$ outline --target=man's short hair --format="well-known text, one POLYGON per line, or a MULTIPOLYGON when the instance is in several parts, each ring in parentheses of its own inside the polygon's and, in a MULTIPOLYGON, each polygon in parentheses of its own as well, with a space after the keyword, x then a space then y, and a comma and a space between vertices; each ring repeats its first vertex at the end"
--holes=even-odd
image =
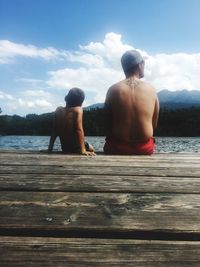
POLYGON ((78 88, 72 88, 72 90, 71 88, 66 96, 65 95, 65 100, 66 102, 70 107, 81 106, 85 98, 85 94, 83 90, 78 88))
POLYGON ((135 50, 129 50, 124 53, 121 58, 121 64, 125 74, 129 74, 134 73, 134 72, 137 68, 140 63, 144 62, 144 60, 139 52, 135 50))

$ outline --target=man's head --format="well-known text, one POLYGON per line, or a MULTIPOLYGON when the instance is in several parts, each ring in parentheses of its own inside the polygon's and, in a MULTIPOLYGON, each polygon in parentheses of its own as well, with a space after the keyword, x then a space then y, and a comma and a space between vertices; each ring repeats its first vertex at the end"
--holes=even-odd
POLYGON ((141 78, 144 77, 144 60, 139 52, 135 50, 129 50, 124 53, 121 58, 121 64, 123 69, 126 76, 127 77, 131 76, 133 74, 138 74, 140 79, 141 78))
POLYGON ((71 107, 80 106, 82 106, 82 104, 85 98, 85 94, 84 94, 83 90, 82 90, 78 88, 73 88, 71 89, 70 89, 68 93, 65 97, 66 104, 71 107))

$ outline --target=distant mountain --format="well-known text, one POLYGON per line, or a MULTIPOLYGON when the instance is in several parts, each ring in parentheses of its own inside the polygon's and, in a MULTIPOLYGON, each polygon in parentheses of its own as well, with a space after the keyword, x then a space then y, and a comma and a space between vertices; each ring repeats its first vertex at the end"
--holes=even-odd
POLYGON ((158 95, 160 102, 166 102, 181 103, 179 102, 186 103, 200 103, 200 91, 198 90, 193 90, 189 91, 185 89, 184 90, 176 91, 170 91, 166 89, 159 92, 158 95))
POLYGON ((200 91, 198 90, 193 90, 189 91, 185 89, 184 90, 174 91, 170 91, 166 89, 159 92, 158 91, 158 96, 160 103, 161 107, 175 108, 179 108, 195 106, 200 106, 200 91))
POLYGON ((88 111, 89 110, 103 108, 104 107, 104 103, 97 103, 95 104, 94 104, 84 108, 84 110, 88 111))
MULTIPOLYGON (((200 106, 200 90, 191 90, 191 91, 184 89, 185 90, 172 91, 165 89, 158 92, 158 96, 160 104, 161 107, 172 108, 172 109, 181 108, 187 108, 193 106, 200 106)), ((103 108, 104 107, 104 103, 97 103, 84 108, 84 110, 90 110, 94 109, 103 108)))

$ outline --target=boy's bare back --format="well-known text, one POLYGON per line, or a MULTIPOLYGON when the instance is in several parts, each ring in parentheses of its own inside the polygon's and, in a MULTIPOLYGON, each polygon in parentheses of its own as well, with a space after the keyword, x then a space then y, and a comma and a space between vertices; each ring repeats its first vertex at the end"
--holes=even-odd
POLYGON ((59 107, 56 109, 55 116, 55 128, 60 138, 62 149, 64 151, 68 152, 72 152, 78 150, 78 142, 76 132, 76 128, 78 125, 78 121, 77 121, 80 116, 82 116, 82 108, 80 107, 59 107))
POLYGON ((85 95, 82 89, 76 88, 71 88, 65 98, 66 103, 66 107, 58 107, 55 112, 55 117, 53 130, 50 138, 48 150, 50 153, 52 150, 57 136, 59 136, 61 144, 62 151, 66 153, 78 153, 82 155, 95 155, 93 147, 84 141, 84 137, 83 122, 83 113, 82 104, 85 98, 85 95))

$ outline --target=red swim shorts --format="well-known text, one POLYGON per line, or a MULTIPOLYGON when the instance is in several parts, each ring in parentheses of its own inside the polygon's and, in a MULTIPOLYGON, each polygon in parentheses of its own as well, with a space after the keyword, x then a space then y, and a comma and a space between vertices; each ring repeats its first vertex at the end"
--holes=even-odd
POLYGON ((136 143, 134 146, 129 144, 125 142, 122 142, 112 137, 106 137, 106 142, 104 146, 104 151, 106 154, 121 155, 152 155, 154 151, 155 145, 155 140, 153 137, 148 140, 148 141, 141 143, 136 143))

